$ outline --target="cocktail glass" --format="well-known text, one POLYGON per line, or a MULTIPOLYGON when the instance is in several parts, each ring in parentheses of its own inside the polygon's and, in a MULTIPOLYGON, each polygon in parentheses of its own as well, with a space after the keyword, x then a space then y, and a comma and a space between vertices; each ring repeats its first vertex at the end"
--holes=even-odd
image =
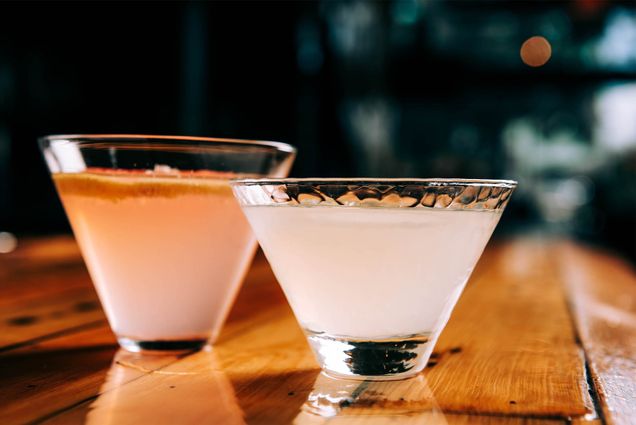
POLYGON ((128 135, 74 135, 45 137, 40 140, 41 148, 111 327, 122 347, 130 351, 184 351, 197 349, 215 340, 228 313, 255 250, 256 241, 231 191, 229 179, 239 177, 286 177, 294 158, 296 149, 284 143, 187 137, 128 135))
POLYGON ((245 179, 232 182, 233 189, 320 364, 328 374, 338 377, 366 379, 401 379, 415 375, 425 367, 436 342, 517 184, 512 181, 449 179, 245 179))

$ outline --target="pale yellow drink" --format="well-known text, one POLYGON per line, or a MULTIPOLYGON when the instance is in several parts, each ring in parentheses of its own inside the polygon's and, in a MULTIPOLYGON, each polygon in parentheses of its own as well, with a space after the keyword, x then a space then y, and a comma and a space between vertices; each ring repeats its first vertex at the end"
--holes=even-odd
POLYGON ((254 252, 256 243, 248 224, 232 194, 226 175, 208 172, 158 174, 149 172, 102 172, 97 169, 75 174, 53 174, 54 180, 90 273, 113 330, 125 348, 128 341, 203 341, 215 339, 231 306, 254 252))

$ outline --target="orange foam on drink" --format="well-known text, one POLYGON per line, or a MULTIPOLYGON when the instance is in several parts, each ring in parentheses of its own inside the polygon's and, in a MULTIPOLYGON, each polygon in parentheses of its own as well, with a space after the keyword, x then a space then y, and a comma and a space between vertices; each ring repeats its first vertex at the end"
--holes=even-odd
POLYGON ((224 194, 231 197, 231 190, 227 181, 232 178, 236 178, 237 174, 207 171, 200 171, 168 173, 158 173, 140 170, 108 170, 93 168, 81 173, 57 173, 52 175, 58 191, 68 194, 95 197, 115 201, 130 197, 176 197, 191 194, 224 194))

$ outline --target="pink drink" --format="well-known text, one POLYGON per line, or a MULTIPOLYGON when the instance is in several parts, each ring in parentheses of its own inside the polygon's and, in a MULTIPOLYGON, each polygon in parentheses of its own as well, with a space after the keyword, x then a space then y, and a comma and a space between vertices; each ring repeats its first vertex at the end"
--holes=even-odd
POLYGON ((126 172, 89 169, 84 172, 73 174, 54 174, 53 178, 112 328, 122 345, 129 349, 178 348, 180 343, 214 341, 231 306, 254 252, 256 243, 248 224, 232 194, 226 175, 210 172, 176 173, 126 172))

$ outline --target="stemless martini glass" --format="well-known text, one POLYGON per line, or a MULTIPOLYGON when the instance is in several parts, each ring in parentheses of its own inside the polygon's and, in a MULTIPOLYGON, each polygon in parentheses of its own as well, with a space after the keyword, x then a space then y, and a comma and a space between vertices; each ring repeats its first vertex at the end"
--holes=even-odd
POLYGON ((215 339, 230 308, 256 247, 256 241, 231 191, 228 179, 239 177, 286 177, 294 158, 296 149, 283 143, 187 137, 129 135, 74 135, 45 137, 40 140, 41 148, 110 324, 122 347, 131 351, 178 351, 198 349, 215 339))
POLYGON ((319 362, 327 373, 339 377, 366 379, 400 379, 410 377, 423 370, 438 338, 517 184, 512 181, 449 179, 245 179, 232 182, 233 189, 319 362))

